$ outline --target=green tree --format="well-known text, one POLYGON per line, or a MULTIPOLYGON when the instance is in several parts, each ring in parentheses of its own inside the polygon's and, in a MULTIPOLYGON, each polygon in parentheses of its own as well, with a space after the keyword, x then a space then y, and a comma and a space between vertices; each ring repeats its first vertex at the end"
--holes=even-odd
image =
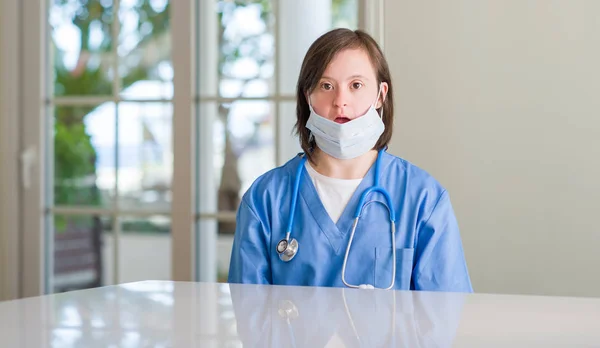
MULTIPOLYGON (((71 15, 70 21, 80 32, 80 51, 75 68, 66 67, 65 54, 54 45, 54 92, 56 96, 106 96, 112 94, 112 72, 107 69, 110 64, 111 51, 116 43, 111 36, 111 24, 115 17, 113 12, 114 8, 112 2, 99 0, 54 0, 54 8, 63 13, 71 15), (101 42, 93 47, 91 38, 93 31, 97 32, 100 28, 101 42), (100 59, 100 64, 91 64, 92 57, 100 59)), ((95 165, 96 155, 84 125, 84 117, 100 105, 57 107, 54 112, 55 172, 55 203, 68 205, 81 203, 81 194, 77 194, 79 185, 77 180, 95 174, 95 165)), ((139 48, 156 37, 167 33, 169 17, 169 4, 157 12, 150 4, 150 0, 137 1, 134 11, 138 13, 139 48)), ((126 88, 135 82, 146 79, 150 73, 147 66, 139 65, 137 66, 123 66, 121 73, 121 85, 126 88)), ((91 199, 95 203, 100 204, 99 199, 91 199)), ((90 198, 86 197, 86 203, 90 203, 90 198)))
MULTIPOLYGON (((112 96, 113 77, 111 52, 118 41, 111 37, 112 23, 116 18, 112 1, 100 0, 53 0, 52 13, 58 14, 63 19, 55 25, 72 24, 79 33, 79 54, 74 68, 66 65, 65 52, 60 50, 56 44, 50 45, 53 53, 54 80, 53 88, 55 96, 112 96)), ((96 153, 84 123, 84 117, 100 105, 60 106, 54 109, 54 189, 55 205, 74 205, 83 204, 102 205, 101 197, 94 181, 96 170, 96 153)), ((138 0, 132 9, 127 10, 136 13, 138 41, 135 49, 142 49, 160 36, 168 35, 169 17, 169 4, 159 9, 152 6, 152 0, 138 0)), ((120 67, 121 85, 125 88, 138 81, 148 78, 151 73, 151 66, 141 64, 129 66, 123 63, 120 67)), ((54 221, 58 231, 64 230, 68 221, 58 216, 54 221)))
MULTIPOLYGON (((53 0, 53 8, 65 16, 79 32, 79 55, 74 68, 67 66, 64 52, 53 46, 54 58, 54 91, 56 96, 95 96, 112 94, 113 77, 111 52, 119 40, 112 37, 112 22, 124 14, 123 9, 116 16, 113 2, 109 0, 53 0)), ((84 124, 84 118, 99 105, 57 107, 54 112, 55 156, 54 160, 55 203, 61 205, 102 204, 96 185, 82 185, 83 180, 95 176, 96 154, 84 124)), ((227 67, 242 59, 253 59, 259 67, 272 61, 271 53, 261 50, 260 40, 270 33, 273 23, 272 0, 221 0, 217 4, 219 23, 219 81, 225 78, 241 80, 243 85, 261 77, 257 75, 241 79, 228 73, 227 67), (233 13, 246 6, 259 6, 260 17, 265 23, 265 31, 257 34, 232 37, 226 35, 233 13)), ((135 13, 138 40, 136 50, 157 41, 162 36, 169 35, 169 3, 157 9, 155 0, 138 0, 130 11, 135 13)), ((232 210, 237 209, 240 181, 236 171, 224 171, 219 192, 219 206, 223 209, 232 210)), ((126 64, 120 64, 119 73, 122 87, 126 88, 137 81, 144 80, 152 75, 151 67, 143 64, 126 64)), ((356 0, 332 0, 333 24, 348 22, 347 15, 356 0)), ((226 143, 225 162, 237 169, 237 160, 235 152, 231 150, 231 134, 226 130, 226 143)), ((230 104, 219 104, 219 116, 224 125, 229 123, 230 104)), ((235 227, 222 224, 222 230, 230 230, 235 227)), ((164 55, 170 55, 169 49, 162 49, 164 55)))

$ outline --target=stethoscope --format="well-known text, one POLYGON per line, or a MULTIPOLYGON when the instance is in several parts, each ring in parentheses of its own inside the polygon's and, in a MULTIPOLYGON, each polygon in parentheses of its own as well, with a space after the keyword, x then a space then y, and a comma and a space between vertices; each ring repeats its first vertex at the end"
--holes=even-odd
POLYGON ((296 319, 299 315, 298 309, 293 302, 289 300, 280 301, 279 306, 278 313, 280 317, 285 319, 287 324, 288 330, 288 337, 290 342, 293 347, 296 347, 295 340, 294 331, 290 321, 296 319))
MULTIPOLYGON (((365 200, 370 193, 378 192, 384 195, 387 205, 386 205, 389 215, 391 227, 392 251, 392 277, 390 285, 384 289, 388 290, 394 287, 396 268, 395 228, 395 215, 394 211, 391 207, 392 203, 390 195, 383 187, 379 186, 379 177, 381 156, 384 150, 380 150, 375 163, 374 184, 363 192, 359 201, 354 217, 354 221, 350 237, 345 254, 342 270, 342 280, 345 285, 352 288, 374 289, 374 285, 368 284, 354 285, 347 282, 345 278, 345 274, 348 256, 359 219, 365 206, 376 201, 371 201, 365 204, 365 200)), ((280 240, 277 245, 276 250, 281 260, 287 262, 291 261, 297 253, 299 245, 296 239, 290 237, 294 219, 299 189, 303 168, 307 159, 304 155, 301 160, 296 173, 289 220, 285 238, 280 240)))
MULTIPOLYGON (((290 300, 279 301, 278 310, 278 315, 285 320, 288 328, 288 335, 289 341, 294 348, 295 346, 295 337, 291 322, 292 320, 296 320, 299 316, 299 311, 295 304, 290 300)), ((342 298, 346 314, 355 337, 362 347, 364 343, 360 336, 346 298, 346 294, 344 289, 342 289, 342 298)), ((391 336, 388 340, 396 341, 396 297, 396 292, 393 292, 393 302, 391 308, 392 312, 391 329, 391 336)), ((384 345, 387 346, 396 346, 394 345, 384 345)))
MULTIPOLYGON (((349 320, 354 334, 357 340, 361 346, 364 344, 359 334, 349 307, 346 298, 345 289, 342 289, 342 297, 344 306, 347 316, 349 320)), ((392 291, 392 300, 393 300, 391 308, 392 319, 390 324, 391 328, 391 336, 387 339, 393 342, 387 342, 389 343, 395 343, 396 341, 396 291, 392 291)), ((397 345, 393 345, 387 344, 383 346, 392 347, 397 345)))

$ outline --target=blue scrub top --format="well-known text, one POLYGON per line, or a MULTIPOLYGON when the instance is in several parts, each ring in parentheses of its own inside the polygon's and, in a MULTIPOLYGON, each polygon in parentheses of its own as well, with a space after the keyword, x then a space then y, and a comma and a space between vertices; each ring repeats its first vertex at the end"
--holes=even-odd
MULTIPOLYGON (((230 263, 228 283, 240 283, 344 287, 341 276, 343 262, 353 223, 353 215, 362 193, 374 184, 375 164, 370 168, 346 206, 337 223, 333 222, 323 205, 305 167, 302 175, 291 238, 296 238, 299 246, 297 254, 290 262, 283 262, 277 254, 276 245, 285 236, 290 213, 295 176, 302 157, 296 156, 287 163, 260 176, 243 196, 237 215, 237 221, 230 263)), ((384 152, 381 157, 379 183, 391 196, 396 216, 396 260, 395 289, 461 292, 473 292, 464 255, 459 229, 447 191, 428 173, 405 160, 384 152)), ((357 227, 346 265, 346 280, 351 284, 372 284, 379 289, 389 286, 392 275, 392 254, 389 216, 385 205, 378 204, 366 204, 357 227)), ((376 200, 385 204, 385 198, 380 193, 372 193, 365 202, 376 200)))

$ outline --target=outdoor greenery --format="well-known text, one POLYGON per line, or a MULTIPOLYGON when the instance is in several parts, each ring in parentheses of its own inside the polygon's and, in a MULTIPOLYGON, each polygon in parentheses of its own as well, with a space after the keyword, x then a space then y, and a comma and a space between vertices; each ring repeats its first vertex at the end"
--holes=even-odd
MULTIPOLYGON (((53 91, 55 96, 111 96, 115 69, 111 67, 111 51, 117 42, 111 36, 111 26, 115 18, 113 1, 97 0, 55 0, 50 12, 61 19, 55 24, 64 24, 68 20, 78 29, 80 39, 78 44, 80 50, 75 67, 68 66, 65 57, 65 52, 61 51, 56 44, 51 44, 54 68, 53 91)), ((87 105, 83 106, 62 106, 54 108, 54 205, 87 205, 98 206, 104 204, 95 182, 97 155, 83 121, 85 117, 99 105, 87 105)), ((137 13, 138 42, 136 46, 141 47, 158 36, 168 34, 169 5, 158 8, 151 6, 152 0, 141 0, 136 3, 133 9, 128 9, 137 13)), ((120 65, 121 86, 125 89, 133 83, 147 78, 152 74, 151 67, 140 65, 131 66, 120 65)), ((66 229, 67 219, 58 215, 55 219, 56 232, 60 232, 66 229)))
MULTIPOLYGON (((120 12, 116 14, 113 0, 51 0, 50 21, 52 38, 49 51, 53 68, 50 80, 53 97, 105 97, 109 100, 138 81, 155 80, 170 81, 161 77, 158 70, 160 65, 171 65, 170 3, 176 0, 121 0, 120 12), (76 41, 68 44, 77 47, 76 57, 61 48, 65 46, 55 34, 65 25, 76 29, 76 41), (113 24, 118 19, 122 31, 114 38, 113 24), (120 59, 116 72, 113 52, 116 48, 120 59), (115 77, 119 80, 120 91, 113 91, 115 77)), ((275 18, 273 0, 215 0, 219 26, 217 42, 219 55, 217 76, 218 82, 237 81, 239 94, 226 96, 234 99, 241 96, 257 81, 266 81, 273 78, 275 49, 264 45, 272 39, 275 18), (238 11, 250 10, 258 11, 258 17, 264 24, 258 32, 233 29, 244 26, 236 18, 238 11), (241 61, 252 61, 258 72, 251 76, 239 76, 233 67, 241 61)), ((52 110, 54 206, 109 206, 111 197, 100 191, 96 183, 99 157, 84 121, 100 104, 80 105, 55 106, 52 110)), ((222 103, 218 105, 219 122, 224 126, 224 166, 221 174, 217 205, 220 211, 236 211, 239 203, 241 183, 237 160, 244 151, 254 146, 260 146, 259 125, 255 120, 253 135, 238 139, 230 132, 232 103, 222 103)), ((90 231, 97 234, 115 228, 110 217, 53 215, 55 234, 76 231, 90 231)), ((149 233, 168 234, 170 229, 168 222, 155 219, 121 217, 117 220, 123 233, 149 233)), ((334 26, 356 27, 356 12, 357 0, 331 0, 334 26)), ((218 222, 219 233, 234 233, 236 223, 218 222)), ((218 281, 226 281, 227 274, 219 270, 218 281)), ((202 51, 198 59, 202 59, 202 51)))
MULTIPOLYGON (((170 5, 167 0, 143 0, 123 1, 119 14, 115 14, 113 0, 52 0, 50 15, 51 26, 56 27, 64 23, 72 24, 79 32, 77 45, 80 49, 75 64, 68 63, 67 52, 61 51, 58 41, 50 46, 54 68, 52 89, 55 96, 113 96, 113 78, 118 77, 123 90, 138 81, 157 78, 157 66, 161 61, 142 62, 147 53, 144 49, 169 35, 169 15, 170 5), (112 25, 115 20, 123 21, 125 16, 136 19, 134 34, 121 32, 117 38, 112 37, 112 25), (120 60, 117 77, 111 52, 117 44, 120 60), (133 40, 135 45, 127 45, 133 40)), ((219 79, 239 80, 243 86, 255 80, 272 78, 265 75, 263 67, 273 63, 273 49, 265 50, 261 40, 272 35, 274 17, 272 0, 215 0, 219 24, 219 79), (235 26, 235 12, 249 6, 259 8, 261 20, 265 23, 264 30, 258 33, 239 32, 235 35, 231 35, 231 26, 235 26), (232 73, 231 67, 240 59, 253 60, 259 68, 260 74, 241 78, 232 73)), ((58 106, 53 109, 54 123, 54 205, 83 205, 101 206, 110 204, 99 191, 96 185, 97 154, 83 119, 99 105, 78 105, 74 106, 58 106)), ((236 210, 239 203, 240 178, 237 172, 237 158, 242 150, 256 140, 256 135, 246 139, 232 139, 227 129, 231 104, 224 103, 219 105, 219 118, 225 126, 225 141, 228 151, 225 151, 225 163, 236 170, 223 170, 217 203, 220 210, 236 210)), ((334 24, 355 25, 349 18, 357 0, 332 0, 334 24)), ((141 231, 165 231, 165 228, 136 223, 141 231)), ((63 231, 66 227, 66 221, 60 217, 55 217, 56 231, 63 231)), ((163 55, 156 58, 165 61, 170 61, 170 47, 162 47, 163 55)), ((220 231, 232 231, 236 226, 232 224, 220 223, 220 231)), ((246 89, 242 86, 240 94, 246 89)), ((162 42, 170 42, 169 38, 162 42)))

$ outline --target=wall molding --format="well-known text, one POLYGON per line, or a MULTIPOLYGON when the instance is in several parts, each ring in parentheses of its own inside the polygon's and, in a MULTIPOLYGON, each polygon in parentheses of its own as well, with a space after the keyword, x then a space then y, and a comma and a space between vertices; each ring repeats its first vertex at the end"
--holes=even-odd
POLYGON ((359 0, 359 28, 369 33, 377 41, 381 48, 385 51, 385 15, 384 8, 385 0, 359 0))

